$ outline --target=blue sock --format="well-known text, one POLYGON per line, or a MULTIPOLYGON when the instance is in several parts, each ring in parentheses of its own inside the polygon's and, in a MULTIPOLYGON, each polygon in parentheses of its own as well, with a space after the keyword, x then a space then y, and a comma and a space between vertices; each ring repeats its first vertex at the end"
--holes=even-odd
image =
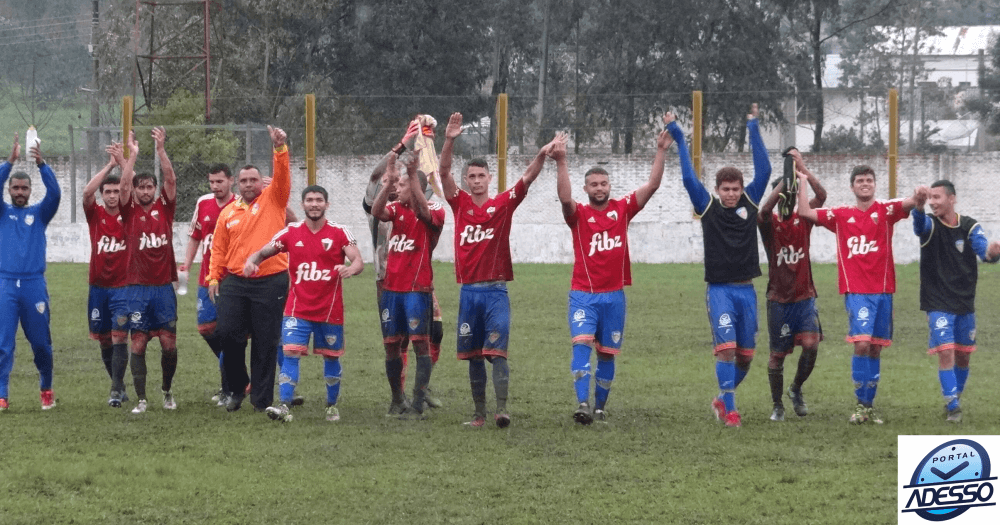
POLYGON ((958 392, 955 368, 939 370, 939 378, 942 389, 942 394, 945 400, 948 410, 955 410, 959 405, 957 396, 958 392))
POLYGON ((964 388, 969 375, 969 367, 963 368, 956 366, 954 370, 957 383, 957 393, 960 394, 964 391, 964 388))
POLYGON ((868 379, 868 360, 867 356, 854 355, 852 358, 852 378, 854 385, 854 390, 858 403, 865 403, 868 379))
POLYGON ((610 359, 598 359, 595 376, 596 376, 595 397, 595 408, 603 410, 606 404, 615 374, 615 361, 613 355, 610 359))
POLYGON ((737 363, 735 370, 735 387, 738 387, 742 382, 748 373, 750 367, 750 363, 748 362, 744 364, 737 363))
POLYGON ((880 357, 876 358, 868 357, 868 369, 869 367, 867 390, 867 397, 866 401, 869 406, 872 404, 877 392, 877 388, 880 377, 880 357))
POLYGON ((300 358, 296 357, 286 356, 283 361, 281 372, 279 376, 279 394, 281 403, 288 404, 292 402, 295 390, 299 377, 299 364, 300 358))
POLYGON ((722 399, 725 405, 727 412, 735 410, 735 399, 734 395, 736 370, 735 363, 730 361, 716 361, 716 374, 721 394, 722 399))
POLYGON ((577 403, 584 403, 589 401, 589 390, 591 374, 590 356, 591 352, 591 347, 586 344, 574 344, 572 350, 573 354, 571 366, 577 398, 577 403))
POLYGON ((330 406, 336 405, 339 396, 342 370, 341 364, 339 359, 325 359, 324 364, 324 375, 327 387, 327 405, 330 406))

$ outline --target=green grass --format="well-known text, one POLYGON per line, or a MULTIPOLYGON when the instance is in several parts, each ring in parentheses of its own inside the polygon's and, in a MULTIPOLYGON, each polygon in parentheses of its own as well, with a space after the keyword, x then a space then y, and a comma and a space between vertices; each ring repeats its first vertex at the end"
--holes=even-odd
MULTIPOLYGON (((759 333, 757 360, 736 398, 745 421, 742 429, 726 429, 710 417, 708 403, 716 388, 700 265, 634 265, 627 337, 609 407, 610 424, 576 427, 571 417, 574 406, 565 300, 571 271, 568 265, 518 265, 510 289, 512 308, 510 429, 462 427, 472 410, 465 364, 453 359, 457 292, 451 265, 436 265, 439 298, 446 317, 444 355, 431 381, 447 405, 422 423, 386 420, 387 394, 371 270, 345 283, 347 349, 339 424, 325 422, 320 358, 304 358, 299 390, 308 399, 291 424, 277 424, 247 408, 229 415, 208 402, 218 382, 214 359, 195 329, 193 293, 180 298, 179 365, 174 390, 180 406, 176 412, 163 412, 156 393, 150 411, 139 417, 105 406, 108 384, 96 343, 86 338, 86 265, 54 264, 49 267, 58 408, 42 413, 37 402, 37 376, 22 337, 11 383, 12 409, 0 418, 0 523, 615 523, 886 523, 896 521, 896 434, 995 434, 1000 432, 1000 410, 994 400, 1000 337, 1000 268, 984 265, 980 280, 978 350, 963 404, 967 421, 957 427, 944 423, 935 359, 926 355, 926 319, 917 309, 917 266, 899 266, 895 344, 885 352, 877 405, 887 424, 852 428, 846 421, 853 406, 849 347, 843 340, 847 322, 832 265, 815 266, 820 309, 827 336, 806 389, 812 415, 778 424, 769 421, 770 399, 766 376, 767 333, 759 333)), ((150 391, 159 384, 156 343, 150 349, 150 391)), ((793 374, 797 353, 786 362, 786 383, 793 374)), ((757 279, 763 325, 764 279, 757 279)))
MULTIPOLYGON (((74 125, 76 135, 74 139, 76 148, 86 147, 78 128, 90 126, 90 104, 82 102, 57 109, 45 125, 38 133, 41 140, 42 155, 48 157, 70 155, 70 143, 68 125, 74 125)), ((21 116, 29 118, 23 103, 18 102, 17 106, 10 100, 0 95, 0 121, 8 125, 0 143, 0 151, 5 159, 9 155, 12 142, 11 134, 18 133, 23 148, 25 138, 25 133, 28 128, 21 116), (17 111, 19 106, 21 113, 17 111)), ((27 152, 22 150, 22 157, 26 157, 27 152)), ((11 87, 15 92, 17 87, 11 87)))

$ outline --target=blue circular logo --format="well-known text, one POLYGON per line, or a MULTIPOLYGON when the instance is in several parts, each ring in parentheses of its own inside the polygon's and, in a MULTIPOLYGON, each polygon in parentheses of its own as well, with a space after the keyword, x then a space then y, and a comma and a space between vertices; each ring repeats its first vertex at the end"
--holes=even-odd
POLYGON ((991 467, 990 459, 985 449, 977 442, 967 439, 957 439, 940 445, 927 454, 916 467, 907 487, 914 489, 907 504, 908 510, 915 499, 917 515, 929 521, 945 521, 959 516, 974 506, 979 506, 993 497, 993 485, 979 482, 989 480, 991 467))

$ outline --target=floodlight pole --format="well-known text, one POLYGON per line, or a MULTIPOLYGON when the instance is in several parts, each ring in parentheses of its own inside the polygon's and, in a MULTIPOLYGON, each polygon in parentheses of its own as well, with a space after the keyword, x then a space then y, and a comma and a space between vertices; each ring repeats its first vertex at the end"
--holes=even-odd
POLYGON ((315 118, 316 114, 315 105, 315 94, 305 94, 305 133, 306 155, 306 167, 307 171, 308 185, 316 185, 316 179, 315 135, 315 118))
POLYGON ((497 177, 498 193, 506 191, 507 145, 508 136, 507 133, 508 108, 508 97, 506 93, 499 93, 497 100, 496 108, 497 130, 497 152, 498 160, 497 177))
POLYGON ((889 90, 889 153, 888 158, 889 180, 889 198, 892 199, 896 198, 897 189, 896 186, 899 138, 899 119, 898 96, 898 90, 894 88, 889 90))

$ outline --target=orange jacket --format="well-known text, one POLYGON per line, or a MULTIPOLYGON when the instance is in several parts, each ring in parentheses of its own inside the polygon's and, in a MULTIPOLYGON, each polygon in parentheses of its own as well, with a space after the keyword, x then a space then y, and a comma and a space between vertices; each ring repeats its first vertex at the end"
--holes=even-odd
MULTIPOLYGON (((242 276, 244 266, 249 257, 268 243, 272 237, 285 227, 285 213, 291 189, 289 154, 286 145, 274 151, 273 160, 273 180, 253 202, 247 203, 240 196, 225 207, 220 213, 213 236, 211 262, 208 280, 218 280, 230 273, 242 276)), ((287 270, 288 263, 287 254, 282 253, 268 259, 261 264, 255 277, 267 277, 287 270)))

